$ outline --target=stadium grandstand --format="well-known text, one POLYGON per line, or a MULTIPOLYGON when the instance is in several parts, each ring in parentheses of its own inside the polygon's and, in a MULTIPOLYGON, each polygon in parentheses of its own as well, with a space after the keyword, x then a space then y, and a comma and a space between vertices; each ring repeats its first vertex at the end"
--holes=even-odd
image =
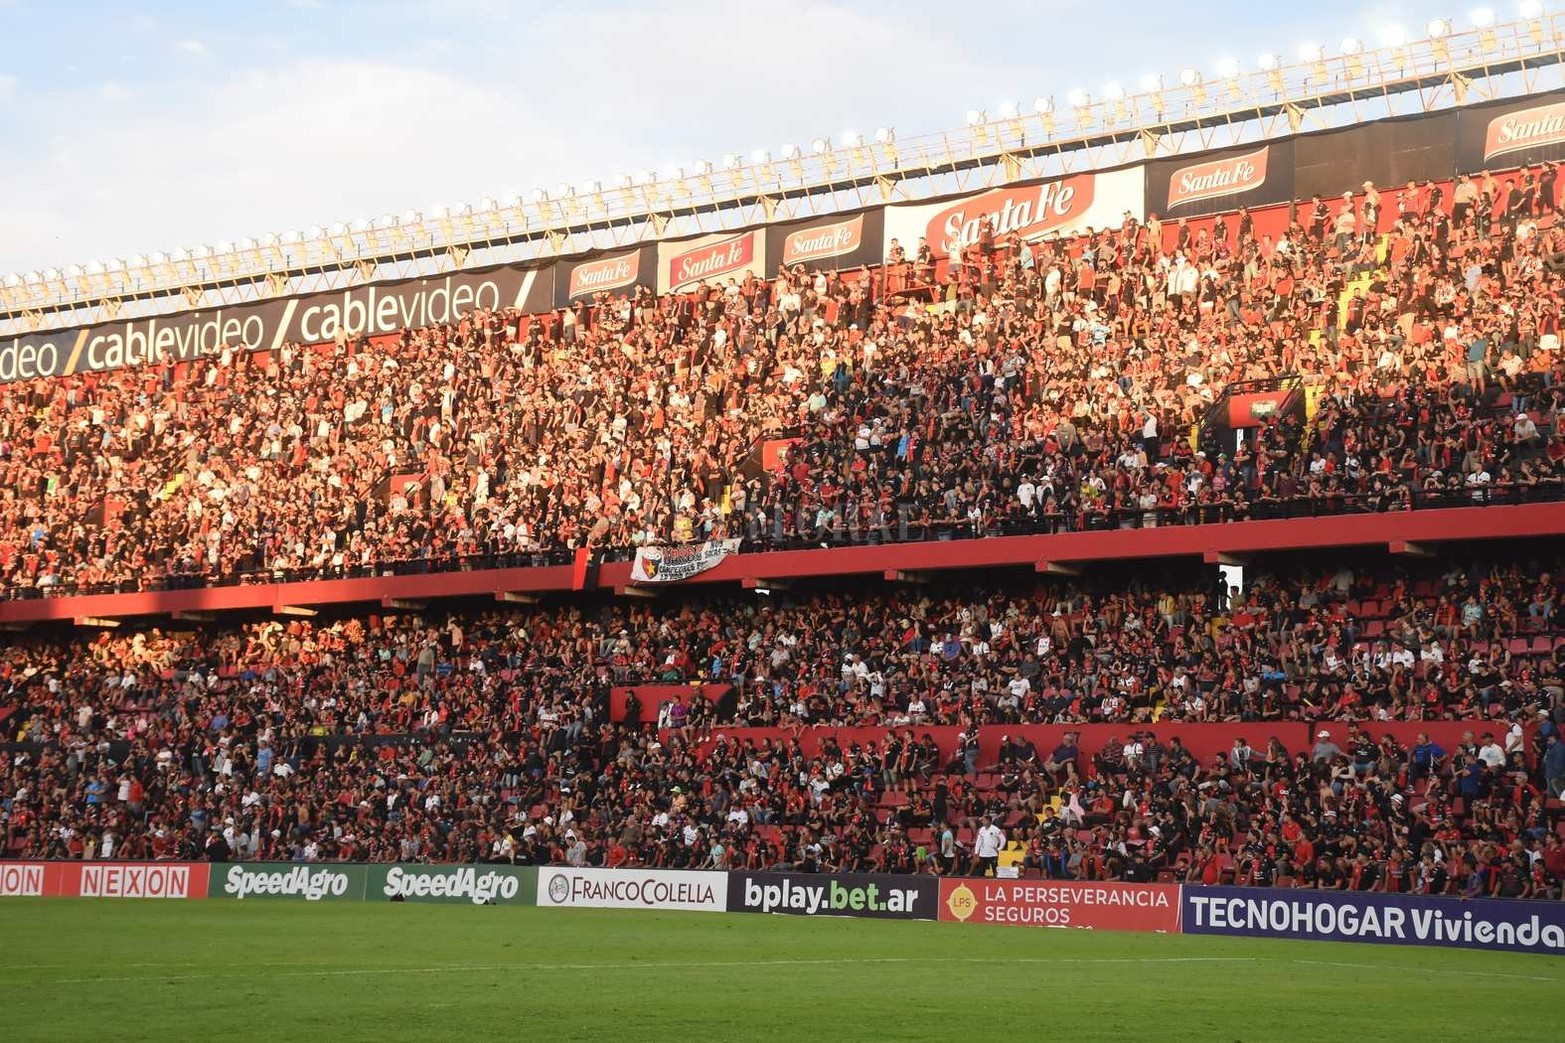
POLYGON ((441 864, 1030 879, 1559 901, 1565 878, 1565 350, 1564 97, 1527 79, 1554 62, 1554 18, 1436 32, 1428 40, 1097 99, 971 115, 944 155, 892 132, 731 161, 656 181, 423 216, 240 251, 228 266, 177 261, 11 287, 0 320, 0 862, 441 864), (1369 109, 1375 95, 1427 98, 1420 111, 1369 109), (109 277, 120 278, 115 315, 94 312, 109 277), (1522 86, 1483 94, 1486 67, 1522 86), (1209 134, 1238 110, 1248 130, 1209 134))

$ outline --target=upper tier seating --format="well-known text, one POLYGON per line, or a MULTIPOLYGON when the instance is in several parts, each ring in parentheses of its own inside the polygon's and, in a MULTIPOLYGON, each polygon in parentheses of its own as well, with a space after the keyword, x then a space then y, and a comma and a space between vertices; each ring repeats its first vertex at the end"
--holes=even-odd
POLYGON ((588 544, 607 549, 728 534, 762 545, 912 539, 1559 498, 1565 473, 1565 359, 1558 350, 1565 229, 1555 224, 1557 201, 1533 198, 1492 220, 1484 204, 1453 226, 1447 202, 1412 189, 1361 193, 1301 219, 1275 241, 1233 218, 1201 231, 1152 221, 1034 245, 986 238, 952 264, 897 263, 880 273, 788 272, 676 296, 605 297, 557 315, 489 313, 373 341, 284 347, 263 357, 226 353, 175 369, 132 369, 0 387, 0 585, 12 596, 355 574, 405 561, 422 568, 518 561, 588 544), (1192 442, 1191 433, 1234 386, 1293 380, 1295 404, 1236 438, 1192 442), (758 442, 799 438, 784 462, 763 474, 758 442))

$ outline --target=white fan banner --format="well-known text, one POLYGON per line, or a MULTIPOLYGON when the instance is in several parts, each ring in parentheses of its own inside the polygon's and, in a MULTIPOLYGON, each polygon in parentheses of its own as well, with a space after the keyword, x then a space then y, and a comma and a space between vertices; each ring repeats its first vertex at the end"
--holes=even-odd
POLYGON ((631 573, 632 581, 638 583, 666 583, 682 581, 714 568, 729 556, 738 552, 740 539, 709 540, 698 545, 669 547, 644 547, 637 550, 631 573))

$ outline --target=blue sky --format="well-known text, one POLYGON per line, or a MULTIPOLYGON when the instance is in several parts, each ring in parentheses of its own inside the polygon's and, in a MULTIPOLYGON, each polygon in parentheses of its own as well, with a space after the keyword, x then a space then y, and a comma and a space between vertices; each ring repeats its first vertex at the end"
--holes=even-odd
MULTIPOLYGON (((1417 34, 1437 15, 1467 26, 1470 7, 1423 0, 1312 3, 1005 0, 999 2, 667 0, 506 3, 495 0, 220 0, 214 3, 0 0, 0 272, 41 269, 368 217, 664 167, 889 125, 904 135, 959 126, 966 110, 1119 82, 1237 57, 1249 69, 1265 50, 1292 58, 1302 42, 1319 42, 1333 52, 1349 33, 1371 42, 1390 24, 1417 34)), ((1514 16, 1517 0, 1488 0, 1503 20, 1514 16)))

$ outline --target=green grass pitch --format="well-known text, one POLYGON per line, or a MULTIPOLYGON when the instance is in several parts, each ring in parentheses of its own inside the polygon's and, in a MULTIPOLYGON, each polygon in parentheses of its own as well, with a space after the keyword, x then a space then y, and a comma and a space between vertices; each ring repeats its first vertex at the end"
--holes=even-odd
POLYGON ((5 1040, 431 1040, 435 1039, 644 1040, 1231 1040, 1560 1039, 1565 959, 1451 950, 840 919, 400 904, 180 903, 8 900, 0 904, 0 1034, 5 1040))

